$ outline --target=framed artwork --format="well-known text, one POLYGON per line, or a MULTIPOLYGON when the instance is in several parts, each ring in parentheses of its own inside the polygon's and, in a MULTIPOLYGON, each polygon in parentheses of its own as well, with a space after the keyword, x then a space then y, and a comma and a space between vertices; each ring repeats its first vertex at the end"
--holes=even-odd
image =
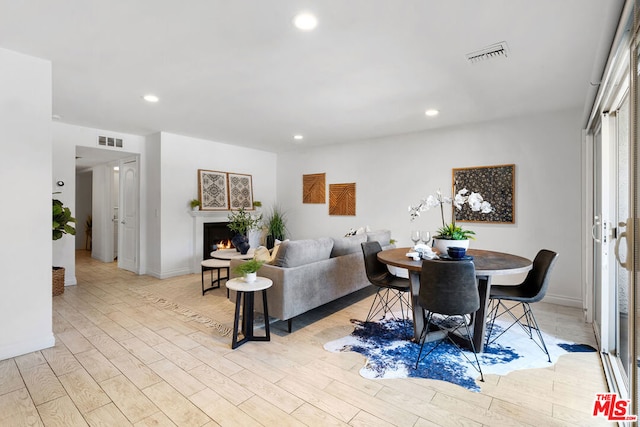
POLYGON ((466 203, 461 210, 454 209, 455 221, 469 222, 515 223, 514 211, 515 195, 515 164, 453 169, 453 185, 456 191, 465 188, 472 192, 478 193, 493 206, 493 212, 486 214, 478 212, 473 212, 466 203))
POLYGON ((343 215, 356 216, 356 183, 345 183, 343 184, 329 184, 329 215, 343 215))
POLYGON ((303 175, 303 203, 309 203, 322 204, 326 203, 325 184, 325 173, 319 173, 317 174, 311 174, 303 175))
POLYGON ((229 210, 228 196, 227 173, 223 172, 198 169, 198 181, 200 208, 202 210, 208 211, 215 210, 229 210))
POLYGON ((246 210, 253 210, 252 176, 244 174, 228 173, 229 203, 229 207, 233 210, 243 208, 246 210))

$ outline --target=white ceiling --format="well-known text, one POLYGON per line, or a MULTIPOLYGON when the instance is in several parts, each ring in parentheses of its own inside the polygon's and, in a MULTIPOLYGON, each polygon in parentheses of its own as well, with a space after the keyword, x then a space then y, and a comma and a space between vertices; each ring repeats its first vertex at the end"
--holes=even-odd
POLYGON ((140 135, 163 131, 278 152, 295 148, 297 144, 315 145, 347 142, 420 131, 465 123, 567 108, 584 108, 598 82, 624 0, 253 0, 61 0, 0 0, 0 46, 53 61, 53 111, 62 122, 140 135), (465 54, 505 40, 510 48, 508 57, 472 64, 467 61, 465 54), (291 25, 292 16, 303 10, 315 13, 320 23, 314 32, 300 32, 291 25), (140 98, 148 92, 160 96, 160 103, 148 104, 140 98), (423 111, 432 107, 442 111, 437 118, 426 118, 423 111), (292 138, 296 132, 306 137, 296 144, 292 138))

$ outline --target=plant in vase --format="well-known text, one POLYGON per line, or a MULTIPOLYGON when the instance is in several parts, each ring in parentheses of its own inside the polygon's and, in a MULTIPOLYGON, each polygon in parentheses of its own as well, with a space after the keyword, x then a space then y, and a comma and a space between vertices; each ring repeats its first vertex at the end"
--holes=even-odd
POLYGON ((266 245, 268 249, 273 249, 276 239, 281 241, 285 239, 286 233, 286 221, 285 214, 278 206, 274 206, 266 220, 267 234, 267 238, 266 245))
POLYGON ((257 277, 257 272, 264 263, 264 261, 260 261, 255 259, 252 259, 239 264, 233 268, 233 272, 239 275, 243 276, 245 281, 250 283, 255 281, 257 277))
POLYGON ((199 209, 200 205, 200 201, 197 199, 192 199, 190 202, 190 207, 195 211, 199 209))
POLYGON ((232 242, 237 250, 242 254, 246 254, 250 247, 248 240, 247 234, 250 230, 259 228, 262 220, 262 215, 253 216, 243 208, 241 208, 228 214, 228 228, 235 233, 234 237, 232 238, 232 242))
MULTIPOLYGON (((72 217, 70 209, 64 206, 61 200, 53 199, 52 204, 52 240, 59 240, 66 234, 75 235, 76 231, 74 226, 69 223, 75 223, 76 219, 72 217)), ((64 267, 54 267, 52 269, 52 290, 53 296, 59 295, 64 292, 64 277, 65 271, 64 267)))
POLYGON ((445 222, 444 207, 445 203, 451 205, 460 211, 466 202, 472 211, 486 214, 493 211, 491 204, 483 199, 479 193, 473 192, 470 193, 465 187, 456 193, 454 184, 454 192, 455 196, 453 198, 445 196, 438 189, 436 196, 430 195, 426 198, 422 199, 418 205, 414 206, 409 206, 409 213, 412 221, 419 217, 420 213, 435 207, 440 207, 442 224, 434 238, 434 245, 439 253, 447 253, 447 248, 452 246, 459 247, 468 248, 469 239, 475 239, 475 231, 464 229, 456 224, 455 219, 455 213, 452 212, 452 220, 449 224, 445 222))

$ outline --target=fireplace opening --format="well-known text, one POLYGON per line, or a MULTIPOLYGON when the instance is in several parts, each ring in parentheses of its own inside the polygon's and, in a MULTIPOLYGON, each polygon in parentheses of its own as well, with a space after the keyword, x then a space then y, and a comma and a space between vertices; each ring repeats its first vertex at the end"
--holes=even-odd
POLYGON ((215 250, 225 248, 235 248, 231 242, 231 238, 233 237, 233 232, 228 227, 228 222, 217 222, 213 223, 203 223, 203 259, 212 259, 210 253, 215 250))

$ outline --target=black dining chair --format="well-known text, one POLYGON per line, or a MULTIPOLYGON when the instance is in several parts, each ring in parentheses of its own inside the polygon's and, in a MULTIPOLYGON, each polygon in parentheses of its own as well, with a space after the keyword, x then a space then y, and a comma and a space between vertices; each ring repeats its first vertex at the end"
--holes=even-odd
POLYGON ((541 301, 545 296, 549 283, 550 273, 556 262, 558 253, 544 249, 539 251, 533 262, 533 266, 522 283, 515 285, 492 285, 490 292, 490 308, 488 313, 486 343, 487 345, 494 342, 514 325, 518 324, 527 334, 546 354, 550 363, 550 356, 530 304, 541 301), (495 320, 505 314, 510 314, 512 323, 496 336, 492 337, 495 320), (538 341, 534 340, 533 330, 537 334, 538 341), (521 307, 522 313, 513 311, 521 307), (504 302, 516 303, 508 306, 504 302))
POLYGON ((473 315, 480 306, 480 301, 475 272, 475 266, 471 260, 454 261, 430 260, 424 260, 422 265, 418 303, 426 312, 425 324, 420 335, 420 349, 416 364, 416 370, 420 362, 429 356, 445 339, 439 339, 425 355, 421 358, 427 335, 432 325, 445 332, 447 338, 474 367, 480 373, 481 381, 484 381, 483 375, 469 326, 473 315), (475 357, 475 364, 462 350, 458 341, 467 341, 475 357), (464 334, 461 333, 464 328, 464 334))
POLYGON ((406 319, 410 316, 411 311, 410 292, 410 283, 409 279, 396 276, 390 273, 386 265, 378 260, 377 255, 382 249, 379 241, 361 242, 364 259, 366 275, 371 284, 378 288, 371 307, 365 321, 369 322, 381 313, 382 314, 380 318, 384 318, 389 312, 394 319, 398 320, 392 310, 396 303, 399 303, 402 321, 406 319))

